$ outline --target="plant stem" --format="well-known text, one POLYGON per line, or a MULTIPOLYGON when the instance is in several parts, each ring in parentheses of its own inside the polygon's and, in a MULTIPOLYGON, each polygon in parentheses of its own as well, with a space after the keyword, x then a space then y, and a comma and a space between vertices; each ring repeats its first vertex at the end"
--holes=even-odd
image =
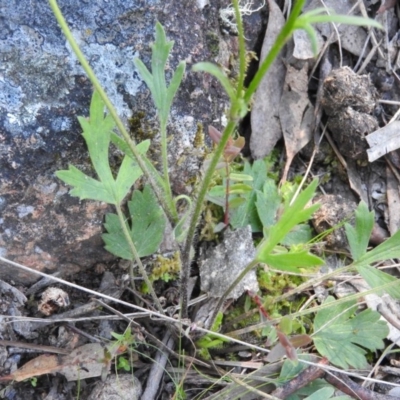
POLYGON ((246 71, 246 56, 245 37, 244 33, 243 24, 239 8, 238 0, 234 0, 233 2, 238 33, 239 49, 239 73, 237 85, 237 93, 241 98, 241 93, 243 89, 246 71))
POLYGON ((230 192, 229 188, 230 184, 230 167, 228 162, 227 160, 225 161, 226 165, 226 182, 225 201, 225 206, 224 223, 226 227, 229 223, 229 198, 230 192))
POLYGON ((295 22, 303 7, 305 0, 297 0, 294 5, 293 9, 287 21, 278 36, 267 56, 260 66, 256 74, 250 84, 244 95, 245 104, 249 104, 252 96, 256 90, 259 86, 263 78, 272 64, 275 60, 284 46, 287 41, 290 37, 295 29, 295 22))
POLYGON ((114 107, 100 83, 94 72, 90 66, 75 40, 59 8, 56 0, 49 0, 49 3, 58 22, 67 40, 86 73, 93 85, 100 95, 116 124, 124 139, 128 145, 136 159, 140 167, 147 178, 151 187, 171 224, 174 226, 178 221, 178 215, 171 195, 165 192, 157 184, 154 178, 147 167, 141 155, 137 150, 134 142, 129 135, 125 128, 114 107))
POLYGON ((187 318, 188 314, 188 292, 187 294, 189 280, 191 259, 190 255, 198 221, 201 213, 204 199, 206 195, 213 176, 214 172, 229 139, 232 135, 238 123, 242 109, 242 89, 244 85, 245 72, 246 68, 244 34, 242 20, 238 4, 238 0, 233 0, 233 3, 239 35, 239 74, 236 93, 236 99, 232 99, 229 115, 229 121, 225 128, 200 187, 198 193, 191 218, 187 235, 182 251, 181 290, 180 298, 181 310, 181 318, 187 318))
MULTIPOLYGON (((149 290, 152 297, 154 303, 156 307, 160 313, 164 314, 164 311, 155 292, 152 284, 149 279, 145 269, 140 259, 140 257, 133 242, 127 227, 123 213, 120 204, 117 204, 116 207, 117 213, 119 220, 121 226, 125 237, 129 245, 132 256, 133 255, 136 262, 139 268, 139 270, 149 290)), ((133 273, 133 269, 131 272, 131 278, 133 273)), ((130 268, 133 268, 131 264, 130 268)))
MULTIPOLYGON (((160 118, 160 125, 161 143, 162 163, 163 173, 163 177, 165 184, 165 189, 167 197, 171 199, 173 198, 172 193, 169 176, 168 164, 168 160, 167 137, 167 120, 165 121, 160 118)), ((176 207, 174 206, 174 210, 176 211, 176 207)))
MULTIPOLYGON (((187 291, 189 280, 191 258, 190 257, 192 245, 196 230, 197 223, 201 214, 203 202, 208 190, 209 185, 211 182, 215 169, 222 155, 226 145, 235 128, 237 123, 231 119, 227 125, 218 144, 202 182, 198 192, 194 206, 194 209, 191 215, 189 227, 186 239, 182 251, 181 289, 180 301, 181 307, 181 318, 187 318, 187 311, 188 299, 187 291)), ((234 116, 234 110, 230 113, 234 116)))

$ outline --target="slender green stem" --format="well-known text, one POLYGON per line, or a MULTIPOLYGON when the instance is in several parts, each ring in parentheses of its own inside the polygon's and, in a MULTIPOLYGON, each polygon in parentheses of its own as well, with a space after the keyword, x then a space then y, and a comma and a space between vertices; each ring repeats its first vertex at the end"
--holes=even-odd
POLYGON ((164 311, 155 292, 152 284, 149 279, 145 269, 140 259, 140 257, 133 242, 125 222, 125 218, 121 208, 120 204, 117 204, 116 207, 117 213, 119 220, 121 226, 125 237, 129 245, 132 256, 133 255, 136 262, 138 264, 139 270, 149 290, 153 300, 156 307, 160 313, 164 314, 164 311))
POLYGON ((181 290, 181 295, 180 299, 181 307, 181 318, 187 318, 188 312, 187 308, 188 300, 187 290, 188 286, 190 270, 190 255, 197 224, 202 210, 203 202, 207 192, 217 165, 222 155, 227 143, 239 121, 240 115, 242 111, 242 91, 244 83, 245 73, 246 68, 244 34, 243 30, 243 26, 238 4, 238 0, 233 1, 239 36, 239 76, 236 94, 236 99, 232 99, 229 115, 230 119, 224 131, 199 189, 191 218, 187 236, 182 252, 181 290))
MULTIPOLYGON (((236 126, 237 122, 232 120, 228 122, 212 158, 203 180, 200 186, 192 214, 191 215, 189 227, 187 235, 182 252, 181 290, 180 302, 181 304, 181 318, 187 318, 187 313, 188 297, 187 292, 190 270, 190 256, 192 245, 196 230, 197 225, 202 209, 203 202, 210 184, 216 167, 223 153, 225 147, 236 126)), ((236 115, 237 111, 232 111, 231 114, 236 115)))
POLYGON ((294 5, 293 9, 287 21, 279 34, 267 56, 260 66, 257 72, 245 93, 244 98, 247 105, 250 101, 252 96, 256 90, 259 86, 263 78, 272 64, 278 56, 285 44, 292 34, 295 29, 296 20, 302 9, 304 4, 305 0, 297 0, 294 5))
POLYGON ((114 120, 125 141, 128 145, 136 159, 140 167, 147 178, 159 202, 172 225, 176 224, 178 220, 178 215, 171 195, 164 193, 164 190, 159 186, 147 167, 142 156, 137 150, 134 142, 129 135, 110 100, 101 85, 94 72, 90 66, 75 40, 59 8, 56 0, 49 0, 49 3, 58 22, 66 38, 93 85, 100 95, 114 120))
POLYGON ((233 3, 234 8, 237 27, 238 31, 239 49, 239 73, 237 87, 237 93, 241 98, 241 93, 243 89, 246 71, 246 55, 245 38, 243 26, 243 22, 241 16, 239 8, 238 0, 234 0, 233 3))
MULTIPOLYGON (((166 194, 169 199, 173 199, 172 192, 169 175, 168 162, 167 136, 167 121, 163 121, 160 117, 160 125, 161 143, 162 163, 163 173, 163 177, 165 184, 165 188, 166 194)), ((176 208, 174 205, 174 211, 176 208)))

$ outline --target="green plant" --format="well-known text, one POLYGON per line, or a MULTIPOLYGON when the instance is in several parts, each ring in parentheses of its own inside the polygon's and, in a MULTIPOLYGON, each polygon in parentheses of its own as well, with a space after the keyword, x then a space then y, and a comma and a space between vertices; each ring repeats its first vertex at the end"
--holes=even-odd
MULTIPOLYGON (((220 348, 229 340, 225 340, 218 336, 213 335, 212 333, 208 333, 201 338, 196 342, 196 346, 198 349, 198 354, 205 359, 210 359, 209 349, 220 348)), ((223 316, 222 312, 219 312, 216 317, 214 322, 210 330, 212 332, 218 332, 220 329, 222 324, 223 316)))
MULTIPOLYGON (((210 326, 216 328, 218 313, 225 298, 246 273, 262 262, 280 271, 299 272, 322 264, 323 260, 311 253, 307 243, 310 236, 306 223, 317 208, 316 204, 308 206, 316 191, 318 181, 313 181, 298 197, 289 196, 290 201, 279 193, 275 184, 267 175, 266 164, 262 161, 245 164, 242 174, 236 175, 229 168, 233 156, 237 154, 243 144, 232 139, 238 123, 249 112, 252 97, 269 68, 295 29, 305 29, 310 37, 315 51, 316 35, 312 24, 319 22, 337 22, 380 27, 375 21, 362 18, 323 14, 320 9, 300 15, 306 0, 298 0, 271 50, 247 88, 244 83, 247 64, 243 28, 238 0, 232 1, 239 38, 239 72, 234 84, 218 66, 210 63, 200 63, 194 66, 193 71, 212 74, 219 80, 230 100, 227 125, 222 133, 218 132, 214 139, 217 145, 204 176, 192 197, 182 196, 174 199, 169 180, 167 157, 167 126, 171 105, 183 77, 186 64, 180 63, 167 86, 165 75, 165 68, 173 43, 167 40, 163 27, 158 22, 152 51, 151 72, 139 59, 134 60, 136 67, 149 88, 156 106, 161 136, 162 172, 158 172, 146 155, 150 142, 134 143, 72 36, 55 0, 48 0, 66 37, 95 87, 90 109, 89 119, 79 119, 98 180, 86 175, 71 165, 68 170, 58 172, 57 176, 73 187, 71 194, 82 199, 91 199, 106 202, 116 207, 116 214, 107 214, 105 226, 107 231, 103 236, 108 250, 118 256, 135 262, 160 313, 164 313, 151 282, 141 261, 141 257, 155 253, 160 244, 167 218, 174 229, 175 239, 179 246, 181 263, 181 286, 180 301, 182 318, 188 317, 188 285, 193 243, 205 199, 217 202, 225 208, 225 226, 228 222, 234 227, 241 227, 250 224, 254 232, 263 232, 263 238, 258 246, 256 257, 235 280, 219 300, 210 326), (110 141, 125 154, 117 175, 113 175, 108 162, 108 150, 110 141), (125 215, 122 210, 122 204, 135 183, 143 174, 148 183, 142 190, 134 189, 128 204, 129 215, 125 215), (220 187, 210 190, 210 184, 222 158, 225 164, 225 179, 220 187), (183 216, 179 216, 176 204, 179 199, 187 201, 187 211, 183 216), (105 106, 110 114, 104 116, 105 106), (115 129, 119 130, 122 138, 115 133, 115 129), (237 179, 238 184, 230 184, 237 179)), ((346 227, 349 236, 354 262, 350 268, 357 268, 360 273, 375 290, 384 289, 400 298, 399 290, 394 287, 395 278, 371 268, 371 264, 376 261, 399 256, 398 244, 400 240, 400 232, 370 252, 366 251, 366 240, 371 218, 360 207, 356 220, 356 227, 346 227)), ((210 335, 211 344, 216 340, 210 335)))
POLYGON ((36 387, 37 385, 37 377, 32 377, 34 378, 30 378, 30 382, 33 387, 36 387))
POLYGON ((332 303, 332 307, 319 311, 314 320, 314 332, 313 337, 314 343, 318 351, 322 356, 326 356, 330 362, 345 369, 352 367, 358 369, 366 368, 367 364, 365 348, 371 351, 384 348, 384 340, 390 331, 385 321, 380 321, 380 313, 367 309, 354 316, 357 307, 356 300, 348 303, 336 304, 333 297, 328 297, 325 301, 326 304, 332 303))
MULTIPOLYGON (((351 17, 307 13, 299 16, 305 0, 297 1, 275 44, 247 89, 244 86, 246 62, 243 28, 237 0, 233 2, 239 37, 239 73, 234 86, 220 68, 210 63, 199 63, 192 69, 212 74, 219 80, 229 96, 231 104, 228 116, 228 122, 223 134, 218 136, 219 141, 204 177, 194 197, 195 203, 188 198, 189 211, 180 221, 169 183, 167 159, 167 143, 166 130, 170 108, 183 76, 185 66, 182 62, 175 71, 168 87, 165 78, 165 67, 173 42, 168 42, 161 24, 156 24, 156 39, 152 49, 152 71, 148 70, 140 60, 134 60, 137 68, 151 91, 157 110, 160 123, 163 171, 161 175, 144 155, 149 143, 134 144, 109 100, 72 36, 55 0, 48 0, 68 40, 96 89, 92 102, 90 121, 80 119, 93 164, 100 179, 100 183, 85 176, 72 166, 68 171, 58 172, 59 177, 76 188, 70 194, 85 198, 90 198, 108 202, 117 208, 117 217, 108 217, 107 225, 110 230, 105 236, 108 249, 119 256, 123 254, 125 258, 135 260, 158 308, 162 311, 140 259, 141 254, 137 248, 139 239, 131 237, 141 233, 134 229, 136 223, 133 217, 131 230, 126 223, 121 207, 121 203, 135 181, 143 172, 148 180, 153 192, 146 190, 143 194, 158 202, 175 229, 176 238, 184 241, 181 251, 182 268, 181 275, 181 317, 187 317, 187 290, 193 240, 206 194, 219 160, 226 151, 236 126, 241 118, 245 116, 249 109, 252 96, 269 67, 295 29, 306 29, 312 39, 315 43, 315 37, 311 23, 329 20, 346 23, 380 26, 375 21, 351 17), (107 153, 110 140, 126 154, 116 180, 112 175, 108 164, 107 153), (119 235, 118 240, 124 237, 124 249, 117 245, 112 234, 119 235), (112 132, 114 126, 113 119, 124 140, 112 132), (117 234, 115 230, 117 219, 124 235, 117 234), (110 116, 103 117, 104 105, 110 111, 110 116), (128 168, 132 168, 132 174, 127 174, 128 168), (189 215, 188 228, 184 228, 189 215)), ((310 255, 304 250, 284 255, 272 254, 276 245, 287 234, 293 226, 280 223, 270 228, 271 232, 268 241, 264 241, 258 253, 257 262, 268 262, 281 268, 283 262, 295 269, 297 265, 304 267, 304 263, 321 262, 315 257, 310 255), (285 230, 283 237, 280 233, 281 229, 285 230), (300 259, 300 265, 296 262, 300 259)), ((139 197, 134 192, 130 204, 131 212, 134 212, 139 197)), ((247 200, 246 209, 254 208, 253 199, 247 200)), ((300 220, 305 221, 316 207, 314 207, 300 220)), ((137 226, 146 222, 138 222, 137 226)), ((317 183, 312 186, 314 191, 317 183)))

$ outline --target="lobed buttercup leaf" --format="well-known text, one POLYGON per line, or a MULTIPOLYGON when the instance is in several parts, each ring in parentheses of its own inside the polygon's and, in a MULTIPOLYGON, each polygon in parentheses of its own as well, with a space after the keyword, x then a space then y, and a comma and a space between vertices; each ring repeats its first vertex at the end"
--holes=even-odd
MULTIPOLYGON (((90 115, 89 120, 79 116, 79 121, 83 130, 82 134, 86 142, 91 160, 99 180, 93 178, 80 171, 75 167, 70 165, 68 170, 63 170, 55 172, 57 177, 73 187, 70 194, 81 199, 90 199, 104 202, 115 205, 120 204, 136 181, 143 174, 135 161, 129 156, 125 156, 121 165, 116 179, 115 180, 109 164, 108 155, 112 131, 115 126, 113 119, 109 116, 104 114, 104 105, 103 101, 98 93, 94 92, 92 98, 90 109, 90 115)), ((144 153, 147 149, 145 145, 138 149, 144 153)))
POLYGON ((380 314, 368 308, 354 316, 357 310, 357 305, 355 301, 344 303, 337 303, 331 295, 325 300, 324 304, 328 303, 332 303, 332 307, 326 308, 319 311, 316 316, 314 322, 314 331, 316 332, 313 336, 315 346, 321 355, 327 357, 331 363, 346 370, 351 367, 361 369, 367 367, 366 353, 366 349, 373 351, 384 348, 384 340, 389 332, 388 326, 384 321, 380 321, 380 314))
MULTIPOLYGON (((137 190, 133 192, 131 200, 127 203, 131 219, 130 223, 126 222, 132 240, 138 253, 139 257, 149 256, 157 251, 160 245, 162 240, 166 222, 165 217, 161 208, 158 204, 155 196, 149 186, 145 186, 142 192, 137 190)), ((103 239, 106 244, 105 248, 113 254, 119 257, 129 260, 134 260, 128 243, 121 228, 120 222, 116 214, 107 214, 104 226, 108 232, 102 235, 103 239)))

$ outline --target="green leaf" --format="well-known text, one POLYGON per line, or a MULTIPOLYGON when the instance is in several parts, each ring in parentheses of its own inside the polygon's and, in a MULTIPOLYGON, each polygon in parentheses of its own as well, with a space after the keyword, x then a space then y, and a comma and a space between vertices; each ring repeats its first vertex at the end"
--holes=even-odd
POLYGON ((102 201, 110 204, 114 204, 114 198, 112 194, 102 183, 88 176, 73 166, 69 164, 69 169, 65 170, 57 171, 56 176, 64 182, 74 187, 70 192, 71 196, 79 197, 81 200, 85 199, 89 199, 98 201, 102 201))
POLYGON ((359 26, 369 26, 383 29, 382 25, 373 19, 361 17, 336 14, 332 11, 328 14, 326 14, 326 8, 318 8, 309 11, 297 17, 294 23, 294 29, 302 29, 306 31, 310 39, 314 55, 318 54, 316 30, 312 26, 312 24, 323 23, 336 23, 359 26))
POLYGON ((201 62, 194 65, 192 69, 195 72, 205 72, 210 74, 217 78, 225 90, 229 97, 231 102, 236 101, 236 92, 231 82, 227 76, 222 69, 218 66, 209 62, 201 62))
POLYGON ((230 217, 230 223, 233 229, 244 227, 250 224, 253 232, 262 232, 262 225, 256 207, 257 191, 261 190, 267 178, 267 171, 265 162, 262 160, 256 160, 252 165, 246 160, 243 172, 246 175, 253 176, 253 181, 249 181, 248 185, 252 187, 252 191, 242 194, 245 202, 237 208, 231 210, 230 217))
POLYGON ((167 60, 174 43, 173 41, 167 41, 165 31, 162 25, 157 21, 156 26, 155 41, 152 47, 152 62, 151 60, 152 74, 147 68, 141 60, 137 58, 134 59, 134 63, 139 72, 140 75, 150 89, 153 99, 159 114, 161 123, 165 125, 167 123, 173 99, 178 89, 184 74, 185 68, 185 63, 181 62, 178 66, 170 82, 170 86, 167 88, 165 77, 165 71, 167 60))
MULTIPOLYGON (((112 143, 118 147, 125 155, 129 156, 132 160, 136 161, 134 156, 130 148, 123 138, 112 132, 110 138, 112 143)), ((145 154, 148 150, 150 146, 151 142, 149 139, 147 139, 137 144, 136 147, 137 151, 141 154, 145 154)))
POLYGON ((351 367, 361 369, 367 367, 367 361, 365 357, 366 349, 373 351, 384 348, 384 340, 388 334, 389 330, 387 325, 384 321, 380 321, 380 313, 368 309, 363 311, 353 317, 357 309, 357 305, 355 301, 337 304, 331 295, 325 300, 324 304, 328 303, 332 303, 332 307, 320 310, 317 314, 314 320, 314 331, 317 332, 313 335, 314 343, 320 355, 327 357, 329 361, 337 366, 347 370, 351 367))
POLYGON ((90 117, 88 120, 79 116, 79 121, 83 130, 82 134, 86 142, 89 152, 90 158, 99 179, 95 180, 71 165, 68 170, 57 171, 56 176, 73 187, 70 194, 81 199, 89 199, 101 201, 115 205, 120 203, 129 191, 135 181, 142 175, 142 171, 138 166, 136 162, 127 156, 124 157, 116 181, 111 171, 108 159, 108 154, 111 135, 111 131, 115 126, 111 116, 104 116, 104 104, 99 94, 94 92, 92 98, 90 109, 90 117))
POLYGON ((247 181, 253 181, 253 177, 252 176, 240 173, 230 173, 229 175, 229 179, 232 181, 238 181, 242 182, 247 181))
POLYGON ((353 260, 357 261, 366 253, 374 223, 374 212, 369 212, 366 204, 362 201, 357 208, 355 215, 356 216, 355 227, 353 227, 347 223, 345 225, 346 234, 348 239, 353 260))
POLYGON ((310 226, 307 224, 300 224, 296 226, 285 236, 285 238, 279 243, 286 246, 292 246, 294 245, 308 243, 312 238, 312 232, 310 226))
POLYGON ((117 178, 115 182, 116 184, 116 194, 118 201, 122 201, 128 193, 133 184, 142 174, 141 170, 133 160, 129 157, 125 156, 119 170, 117 178))
POLYGON ((269 178, 267 178, 263 186, 262 191, 257 191, 256 194, 256 202, 255 202, 258 214, 264 228, 269 228, 275 224, 278 211, 281 204, 281 198, 278 192, 277 186, 273 180, 269 178))
POLYGON ((400 258, 400 229, 392 236, 370 251, 364 254, 361 258, 356 261, 353 265, 369 265, 375 262, 387 260, 394 258, 400 258))
POLYGON ((298 268, 309 268, 325 264, 321 258, 309 253, 306 249, 301 251, 294 252, 275 254, 267 254, 263 257, 261 261, 267 264, 272 268, 283 271, 287 271, 297 273, 301 272, 298 268))
MULTIPOLYGON (((145 186, 142 192, 138 190, 133 192, 131 201, 127 202, 130 215, 132 219, 130 228, 127 223, 127 226, 131 237, 140 257, 144 257, 152 254, 156 252, 161 243, 166 223, 164 214, 149 186, 145 186)), ((102 235, 104 241, 106 250, 119 257, 130 260, 134 259, 121 227, 117 214, 106 214, 106 221, 104 225, 108 233, 102 235)))
POLYGON ((318 180, 314 180, 303 192, 301 192, 293 204, 287 207, 278 221, 268 230, 268 236, 261 243, 258 248, 257 257, 259 261, 267 263, 266 260, 276 245, 281 242, 292 229, 300 223, 307 221, 319 207, 319 204, 312 205, 307 208, 304 208, 314 195, 318 184, 318 180))
POLYGON ((241 183, 236 183, 238 184, 233 184, 229 186, 229 193, 232 194, 242 194, 250 192, 252 192, 253 188, 251 186, 241 183))
MULTIPOLYGON (((302 388, 296 391, 293 395, 296 395, 296 399, 303 399, 303 400, 311 398, 317 400, 323 400, 332 398, 333 397, 327 396, 329 397, 323 397, 324 395, 328 395, 330 391, 334 394, 335 389, 324 380, 322 379, 316 379, 302 388), (312 397, 313 395, 318 393, 320 397, 312 397), (328 389, 332 389, 329 391, 322 391, 322 389, 328 389), (308 395, 310 397, 304 397, 308 395)), ((353 400, 347 396, 337 396, 332 399, 337 400, 353 400)), ((287 398, 287 400, 293 400, 292 395, 287 398)))
POLYGON ((371 288, 377 288, 380 286, 390 284, 392 283, 392 285, 376 291, 377 294, 383 294, 384 291, 394 298, 400 299, 400 289, 399 280, 395 277, 377 269, 377 268, 366 265, 362 266, 358 266, 357 269, 360 274, 365 280, 371 288))
MULTIPOLYGON (((199 348, 207 348, 205 349, 219 347, 225 342, 229 342, 229 340, 216 336, 211 333, 208 333, 197 341, 196 342, 196 346, 199 348)), ((214 322, 211 328, 210 327, 210 331, 214 332, 218 332, 220 329, 222 323, 223 317, 223 313, 219 312, 216 317, 214 322)))
POLYGON ((305 398, 304 400, 327 400, 331 399, 335 391, 335 388, 331 387, 325 387, 318 390, 311 395, 305 398))

